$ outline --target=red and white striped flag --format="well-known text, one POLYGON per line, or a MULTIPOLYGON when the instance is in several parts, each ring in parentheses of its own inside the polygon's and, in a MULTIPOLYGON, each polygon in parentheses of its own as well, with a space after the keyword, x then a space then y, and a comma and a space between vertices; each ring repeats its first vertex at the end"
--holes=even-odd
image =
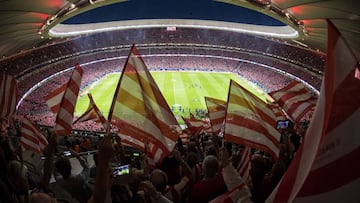
POLYGON ((360 202, 359 187, 360 189, 360 163, 359 165, 360 145, 360 80, 355 77, 356 66, 359 67, 357 59, 351 52, 345 41, 341 38, 340 34, 331 22, 328 22, 328 40, 326 66, 318 103, 306 135, 302 144, 285 174, 266 202, 304 202, 308 203, 327 202, 360 202))
POLYGON ((121 139, 121 145, 126 146, 132 147, 138 149, 142 151, 145 151, 145 138, 142 138, 138 139, 135 137, 131 136, 131 134, 128 134, 128 132, 122 129, 119 129, 117 134, 121 139))
POLYGON ((20 142, 23 148, 29 150, 39 153, 42 153, 43 149, 48 145, 48 141, 47 140, 41 132, 28 118, 24 118, 22 122, 20 142))
POLYGON ((191 134, 195 136, 196 136, 202 132, 203 132, 209 129, 210 127, 210 126, 209 122, 205 120, 197 119, 190 114, 191 117, 190 118, 186 118, 182 117, 187 127, 187 131, 191 134))
POLYGON ((76 65, 70 78, 68 82, 52 92, 45 96, 45 100, 49 107, 56 116, 55 127, 54 127, 56 135, 69 135, 72 129, 73 115, 75 108, 80 87, 83 73, 83 69, 78 65, 76 65))
POLYGON ((75 121, 72 123, 74 124, 78 122, 82 122, 86 121, 91 120, 99 121, 104 127, 105 130, 107 127, 107 123, 106 119, 101 112, 95 103, 91 94, 89 93, 88 92, 89 101, 89 105, 86 111, 75 121))
POLYGON ((278 90, 269 93, 270 96, 274 98, 274 99, 284 110, 291 118, 293 121, 297 122, 301 121, 304 117, 306 115, 310 112, 314 110, 317 101, 317 97, 306 88, 304 84, 298 81, 294 81, 286 86, 278 90))
POLYGON ((276 117, 273 111, 267 106, 265 102, 232 80, 231 79, 228 97, 228 104, 225 123, 224 139, 228 141, 268 152, 276 159, 278 157, 279 149, 280 133, 275 129, 276 125, 276 117))
POLYGON ((276 117, 276 120, 286 120, 287 118, 286 116, 279 105, 276 103, 267 103, 267 108, 271 109, 274 113, 276 117))
POLYGON ((210 121, 212 128, 213 133, 214 133, 218 135, 222 130, 224 126, 224 123, 226 114, 227 102, 222 100, 217 99, 208 97, 205 97, 205 101, 208 111, 208 113, 210 121))
POLYGON ((15 112, 16 107, 18 90, 17 87, 17 82, 15 77, 14 76, 6 75, 2 75, 0 79, 0 118, 3 118, 8 117, 14 114, 15 112))
POLYGON ((251 148, 247 146, 245 146, 242 153, 240 160, 237 166, 237 170, 239 174, 244 180, 248 180, 250 174, 251 160, 251 148))
POLYGON ((142 138, 138 139, 129 134, 128 135, 128 131, 120 129, 119 130, 117 134, 121 139, 121 144, 124 146, 126 146, 138 149, 141 151, 143 151, 145 154, 145 161, 148 167, 154 169, 157 167, 157 161, 156 163, 153 157, 153 154, 157 152, 153 152, 154 150, 156 151, 157 150, 154 144, 146 144, 147 142, 146 138, 142 138))
POLYGON ((245 192, 242 190, 249 190, 246 185, 245 183, 242 183, 232 189, 224 194, 219 196, 216 198, 210 201, 210 203, 239 203, 237 202, 246 203, 251 203, 250 197, 248 195, 249 192, 245 192))
POLYGON ((153 155, 154 154, 153 152, 154 148, 156 150, 154 146, 154 144, 146 142, 145 145, 144 154, 145 152, 145 162, 147 166, 151 169, 156 169, 158 165, 159 161, 158 163, 153 155))
POLYGON ((147 141, 149 144, 154 146, 150 152, 155 162, 158 163, 174 149, 177 140, 181 131, 181 129, 163 96, 143 61, 134 45, 131 50, 117 86, 111 108, 109 114, 109 121, 114 124, 120 129, 127 132, 126 134, 140 141, 147 141))

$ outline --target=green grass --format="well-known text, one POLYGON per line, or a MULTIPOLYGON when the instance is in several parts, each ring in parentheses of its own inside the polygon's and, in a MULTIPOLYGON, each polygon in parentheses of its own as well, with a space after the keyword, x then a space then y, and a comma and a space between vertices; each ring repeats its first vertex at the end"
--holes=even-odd
MULTIPOLYGON (((170 107, 172 106, 176 107, 173 112, 177 116, 189 117, 189 107, 192 113, 197 109, 202 109, 206 110, 206 105, 204 99, 205 96, 211 97, 227 101, 228 89, 231 78, 261 98, 265 99, 265 95, 258 90, 261 88, 255 86, 244 79, 240 78, 235 73, 207 72, 164 72, 150 72, 160 89, 170 107), (188 111, 183 112, 179 110, 178 105, 187 110, 188 111)), ((81 95, 77 102, 75 113, 76 117, 80 115, 87 109, 89 102, 86 92, 92 93, 95 103, 107 118, 108 113, 119 78, 121 74, 109 74, 100 80, 90 85, 80 93, 81 95)))

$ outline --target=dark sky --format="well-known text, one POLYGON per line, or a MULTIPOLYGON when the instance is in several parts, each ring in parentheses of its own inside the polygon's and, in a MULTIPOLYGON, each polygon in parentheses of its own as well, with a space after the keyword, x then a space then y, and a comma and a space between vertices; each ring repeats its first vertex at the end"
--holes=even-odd
POLYGON ((114 4, 102 7, 83 13, 65 21, 64 24, 76 24, 115 21, 120 20, 145 19, 190 19, 213 20, 233 22, 244 23, 259 25, 270 25, 275 26, 284 25, 284 24, 270 17, 249 9, 210 0, 131 0, 126 2, 114 4))

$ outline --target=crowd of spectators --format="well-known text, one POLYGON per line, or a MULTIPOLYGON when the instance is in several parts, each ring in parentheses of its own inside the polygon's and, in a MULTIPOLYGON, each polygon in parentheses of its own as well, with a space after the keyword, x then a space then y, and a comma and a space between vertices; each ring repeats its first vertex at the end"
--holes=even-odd
MULTIPOLYGON (((256 84, 266 92, 268 92, 279 89, 293 80, 280 72, 261 66, 261 64, 275 66, 279 69, 285 69, 286 67, 281 63, 278 65, 266 58, 262 59, 260 65, 256 63, 251 63, 252 59, 256 58, 256 56, 244 54, 240 57, 244 60, 238 60, 233 52, 231 57, 215 56, 206 54, 198 55, 179 55, 167 54, 153 55, 143 55, 143 58, 150 70, 167 71, 167 70, 176 71, 207 71, 232 72, 256 84)), ((45 103, 43 98, 50 92, 66 82, 69 77, 70 71, 65 71, 64 73, 56 75, 43 82, 33 91, 29 92, 19 105, 18 114, 28 116, 42 125, 53 126, 55 118, 45 103)), ((84 71, 81 88, 83 90, 109 73, 117 72, 121 71, 126 59, 125 57, 116 57, 111 54, 104 57, 97 61, 83 65, 84 71)), ((61 69, 55 68, 60 66, 57 65, 52 68, 44 69, 44 71, 38 71, 20 82, 20 94, 24 94, 27 89, 24 87, 33 87, 36 80, 42 80, 47 69, 51 75, 54 71, 61 69)), ((90 129, 97 131, 101 129, 101 125, 90 121, 77 124, 74 127, 81 130, 90 129)), ((318 84, 314 87, 319 87, 320 83, 320 79, 315 77, 310 80, 313 85, 318 84)), ((299 68, 291 67, 290 64, 287 68, 288 72, 301 72, 299 68)), ((81 95, 86 95, 86 91, 82 91, 81 95)), ((221 51, 224 56, 225 51, 221 51)))
MULTIPOLYGON (((218 138, 203 134, 198 137, 192 135, 188 145, 184 146, 178 143, 177 148, 155 169, 148 168, 141 152, 136 152, 140 157, 120 144, 121 142, 117 136, 104 135, 102 126, 92 121, 85 122, 74 125, 75 130, 69 137, 57 138, 44 126, 43 131, 50 143, 44 151, 37 167, 33 161, 35 155, 22 158, 19 149, 19 126, 17 122, 1 119, 0 176, 0 202, 45 202, 50 199, 67 202, 208 202, 242 184, 246 185, 241 190, 241 197, 244 202, 263 202, 278 182, 289 164, 301 137, 293 131, 283 131, 279 157, 276 161, 265 152, 252 150, 252 162, 249 181, 241 178, 234 168, 243 152, 243 146, 227 143, 221 149, 218 138), (131 175, 127 176, 119 176, 113 173, 118 165, 132 165, 131 175), (70 156, 64 153, 70 150, 70 156)), ((203 71, 233 72, 259 86, 268 92, 281 88, 293 79, 277 69, 303 79, 319 90, 325 58, 323 54, 279 41, 271 39, 225 31, 206 29, 178 28, 175 32, 168 32, 163 28, 151 28, 149 29, 132 29, 102 33, 70 39, 60 40, 42 47, 32 49, 1 60, 0 65, 5 73, 18 76, 20 97, 26 94, 17 111, 18 115, 26 115, 36 123, 46 126, 54 126, 54 117, 45 103, 44 96, 65 82, 69 77, 70 71, 65 71, 78 63, 85 69, 81 87, 83 91, 89 85, 110 73, 120 72, 124 64, 131 44, 135 42, 150 70, 203 71), (28 90, 34 87, 33 92, 28 90)))
POLYGON ((316 70, 322 70, 324 63, 324 55, 318 52, 311 51, 292 45, 286 43, 280 42, 275 39, 270 39, 254 36, 233 32, 208 29, 179 28, 174 32, 168 32, 163 28, 150 28, 148 29, 133 29, 109 32, 80 37, 72 39, 60 40, 42 47, 29 50, 18 54, 12 57, 4 58, 0 63, 6 72, 12 75, 17 75, 29 69, 41 67, 47 64, 56 62, 58 58, 66 58, 70 56, 83 54, 90 50, 98 51, 108 49, 114 49, 118 47, 129 47, 131 43, 142 44, 189 44, 212 45, 230 47, 236 47, 253 52, 259 52, 265 54, 269 54, 278 58, 290 61, 306 67, 310 67, 316 70))
MULTIPOLYGON (((175 32, 167 32, 163 29, 157 28, 152 29, 118 31, 98 34, 61 41, 49 45, 24 52, 12 57, 6 58, 0 61, 1 66, 4 72, 12 75, 16 75, 19 81, 19 94, 22 95, 45 78, 70 67, 77 63, 84 64, 97 60, 110 59, 116 57, 126 57, 131 43, 137 42, 140 53, 144 55, 167 55, 166 60, 152 60, 155 64, 159 62, 165 63, 154 66, 169 68, 173 64, 169 64, 171 55, 176 58, 184 57, 186 60, 178 59, 175 64, 178 68, 187 67, 200 69, 201 63, 187 59, 184 55, 216 56, 218 60, 209 70, 216 69, 223 70, 222 66, 234 65, 234 60, 227 60, 219 57, 230 57, 236 59, 247 60, 267 65, 292 74, 307 81, 318 90, 320 88, 322 68, 324 64, 324 56, 317 52, 307 50, 287 44, 281 43, 273 39, 268 39, 236 33, 216 30, 202 29, 180 28, 175 32)), ((205 64, 204 67, 210 67, 205 64)))
POLYGON ((235 201, 260 203, 264 201, 279 181, 289 165, 302 137, 291 128, 283 130, 280 141, 280 151, 277 157, 271 157, 267 152, 251 149, 251 164, 248 178, 241 177, 236 169, 244 150, 244 146, 222 141, 219 137, 204 133, 196 136, 190 134, 189 143, 185 145, 178 141, 173 151, 154 167, 148 164, 145 154, 139 150, 121 145, 121 139, 114 133, 107 135, 103 133, 88 131, 75 131, 70 135, 58 138, 48 127, 42 127, 43 134, 47 137, 49 144, 40 154, 34 154, 28 150, 20 154, 19 147, 19 124, 13 120, 1 119, 0 178, 0 202, 18 202, 22 203, 43 202, 104 202, 108 203, 113 202, 152 202, 157 203, 180 202, 210 202, 222 195, 227 195, 229 191, 238 190, 235 201), (15 138, 18 142, 10 141, 15 138), (123 171, 118 171, 123 168, 127 169, 123 171))
MULTIPOLYGON (((153 70, 165 70, 184 71, 182 70, 233 72, 257 85, 267 92, 281 88, 293 79, 284 73, 288 73, 304 80, 317 89, 320 89, 321 81, 321 72, 324 62, 324 56, 320 53, 307 50, 271 39, 218 30, 204 29, 178 28, 175 32, 168 32, 161 28, 152 28, 150 29, 117 31, 86 36, 61 41, 21 53, 16 56, 3 59, 0 63, 6 73, 17 75, 19 82, 19 95, 23 98, 18 109, 19 115, 28 115, 40 124, 52 126, 54 123, 54 119, 43 99, 49 92, 64 83, 67 79, 70 71, 65 71, 79 62, 85 70, 81 86, 82 90, 108 73, 120 72, 124 64, 131 43, 136 42, 147 66, 153 70), (61 70, 66 72, 58 74, 61 70), (33 91, 29 91, 31 87, 33 91)), ((79 129, 87 129, 100 130, 101 126, 88 122, 74 126, 79 129)))

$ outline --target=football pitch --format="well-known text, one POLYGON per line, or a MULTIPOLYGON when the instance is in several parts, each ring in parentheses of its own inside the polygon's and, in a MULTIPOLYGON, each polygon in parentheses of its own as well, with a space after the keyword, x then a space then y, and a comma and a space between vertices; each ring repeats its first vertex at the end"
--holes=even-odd
MULTIPOLYGON (((233 73, 225 72, 186 72, 182 71, 173 72, 155 71, 157 72, 150 72, 165 98, 170 108, 179 120, 179 123, 183 123, 179 116, 189 117, 189 112, 195 113, 196 110, 206 110, 206 106, 204 98, 205 96, 223 100, 227 100, 230 79, 232 79, 264 100, 266 96, 260 89, 253 84, 233 73)), ((96 104, 105 117, 107 117, 111 104, 114 95, 115 89, 120 77, 120 73, 116 73, 110 74, 91 84, 80 93, 81 95, 78 99, 74 115, 79 116, 88 108, 89 100, 86 93, 91 93, 96 104)))

